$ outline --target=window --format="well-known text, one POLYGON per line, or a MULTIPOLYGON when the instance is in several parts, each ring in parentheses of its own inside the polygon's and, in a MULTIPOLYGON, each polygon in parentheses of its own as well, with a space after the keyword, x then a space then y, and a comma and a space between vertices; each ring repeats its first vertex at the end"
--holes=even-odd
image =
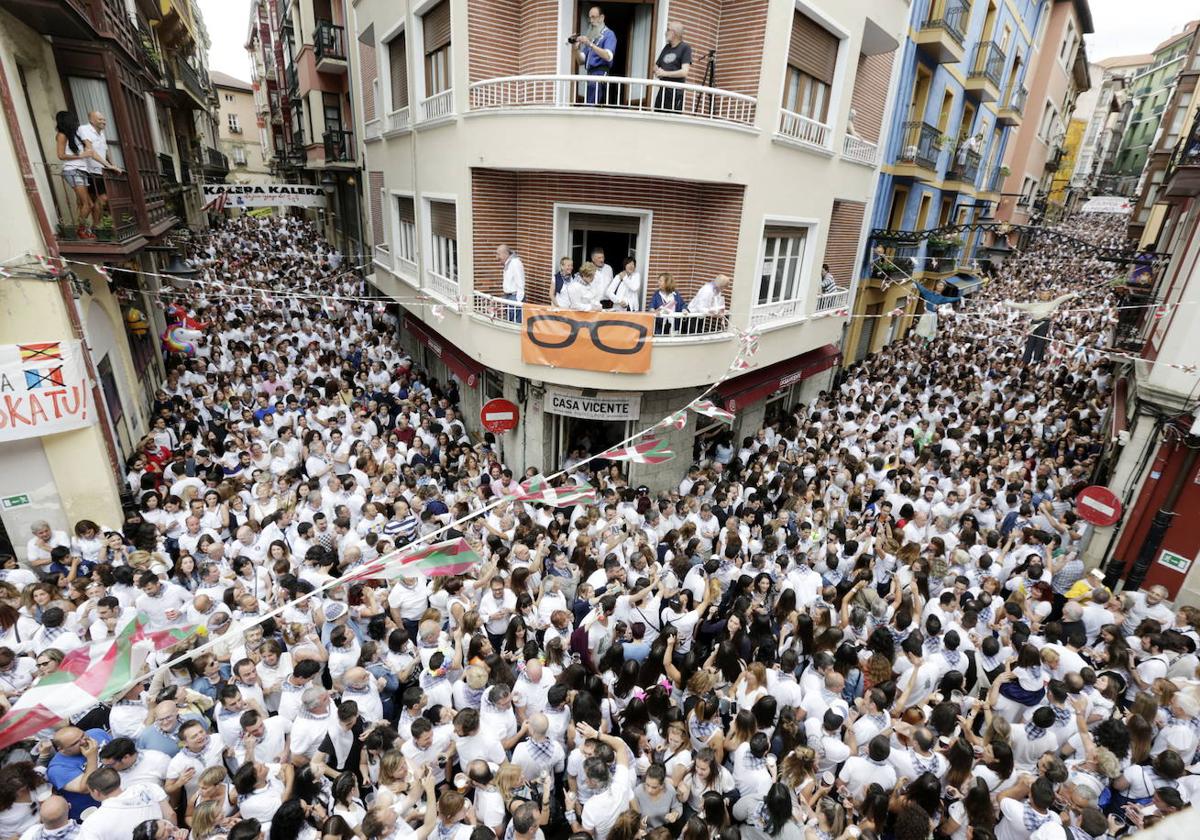
POLYGON ((831 89, 836 66, 840 40, 810 18, 796 10, 793 17, 789 46, 783 108, 819 122, 826 120, 831 89))
POLYGON ((396 196, 398 227, 395 244, 395 255, 400 258, 412 263, 416 263, 416 233, 414 200, 410 197, 396 196))
POLYGON ((790 65, 787 70, 788 78, 783 107, 788 110, 819 122, 825 122, 829 98, 830 86, 814 78, 790 65))
POLYGON ((457 284, 458 276, 456 218, 456 207, 452 202, 430 201, 429 206, 431 241, 431 252, 428 266, 431 273, 457 284))
POLYGON ((1055 124, 1057 120, 1057 111, 1052 103, 1046 103, 1038 134, 1040 138, 1047 141, 1051 139, 1054 132, 1055 124))
POLYGON ((241 133, 241 129, 239 117, 236 113, 229 113, 227 116, 228 129, 230 133, 234 133, 236 134, 241 133))
POLYGON ((390 107, 393 112, 408 107, 408 84, 406 35, 402 32, 387 44, 389 68, 390 107))
POLYGON ((1073 22, 1068 22, 1066 34, 1060 48, 1060 52, 1059 59, 1064 63, 1070 59, 1075 42, 1075 32, 1073 22))
POLYGON ((247 160, 244 147, 240 146, 233 146, 231 149, 232 162, 236 165, 247 165, 247 160))
POLYGON ((450 57, 451 37, 450 6, 448 0, 443 0, 423 15, 422 20, 424 45, 425 79, 425 94, 427 98, 451 89, 450 57))
POLYGON ((796 300, 801 297, 803 292, 802 275, 807 234, 806 229, 768 228, 765 232, 763 247, 764 258, 760 274, 756 299, 757 306, 796 300))
POLYGON ((234 102, 234 98, 232 94, 225 93, 224 96, 225 101, 230 103, 234 102))

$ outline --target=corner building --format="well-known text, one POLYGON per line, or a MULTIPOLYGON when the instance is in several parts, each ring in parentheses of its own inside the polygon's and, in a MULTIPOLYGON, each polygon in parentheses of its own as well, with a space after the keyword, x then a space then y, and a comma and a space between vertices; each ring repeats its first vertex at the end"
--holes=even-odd
MULTIPOLYGON (((505 396, 522 409, 520 425, 501 440, 509 462, 555 468, 583 441, 596 453, 680 407, 726 373, 739 348, 736 330, 757 329, 762 337, 754 368, 718 386, 717 401, 738 414, 734 434, 753 433, 774 401, 789 405, 827 385, 838 358, 855 263, 869 220, 893 63, 909 8, 902 0, 827 2, 783 0, 668 0, 598 3, 618 41, 602 107, 587 105, 586 77, 566 39, 587 28, 590 3, 576 0, 536 3, 453 0, 360 0, 351 6, 352 62, 364 141, 364 194, 376 287, 405 307, 404 333, 417 359, 458 377, 469 422, 486 399, 505 396), (527 304, 550 304, 559 258, 572 255, 577 269, 598 245, 617 273, 626 254, 636 257, 642 280, 641 308, 647 310, 660 272, 670 272, 685 302, 717 274, 730 276, 724 316, 686 317, 687 328, 654 337, 650 370, 622 375, 523 363, 519 322, 505 314, 499 244, 512 245, 525 265, 527 304), (675 112, 656 109, 653 71, 669 22, 681 24, 694 58, 687 81, 671 89, 681 104, 675 112), (821 295, 821 264, 828 263, 840 289, 821 295), (415 300, 421 294, 442 305, 436 314, 415 300)), ((674 482, 699 430, 694 416, 683 431, 666 434, 680 458, 661 467, 633 465, 632 482, 663 486, 674 482)))

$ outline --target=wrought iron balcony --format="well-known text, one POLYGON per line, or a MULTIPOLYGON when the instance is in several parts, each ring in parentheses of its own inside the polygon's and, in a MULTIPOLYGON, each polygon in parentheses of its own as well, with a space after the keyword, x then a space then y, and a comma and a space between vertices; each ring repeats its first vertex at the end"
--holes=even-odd
POLYGON ((223 177, 228 174, 229 170, 228 160, 225 154, 216 149, 209 147, 204 148, 203 169, 205 174, 216 177, 223 177))
POLYGON ((998 97, 1005 60, 1005 55, 998 43, 988 40, 977 45, 966 87, 980 94, 982 99, 990 101, 998 97))
POLYGON ((323 135, 325 158, 326 163, 345 163, 354 161, 353 133, 346 130, 326 130, 323 135))
POLYGON ((922 23, 916 37, 917 46, 929 54, 940 63, 956 63, 962 60, 968 13, 968 9, 958 0, 934 0, 927 19, 922 23))
POLYGON ((176 177, 174 158, 170 154, 159 153, 158 158, 160 166, 160 173, 164 186, 170 188, 177 187, 179 183, 176 177))
POLYGON ((981 158, 979 153, 969 150, 964 150, 961 155, 955 153, 947 173, 947 180, 965 183, 974 187, 978 174, 981 158))
POLYGON ((338 26, 327 20, 317 20, 313 35, 313 47, 317 70, 321 72, 346 72, 346 63, 347 55, 345 33, 344 27, 338 26))
POLYGON ((920 121, 912 121, 904 124, 904 138, 899 163, 915 164, 930 171, 936 171, 940 149, 941 134, 938 128, 920 121))

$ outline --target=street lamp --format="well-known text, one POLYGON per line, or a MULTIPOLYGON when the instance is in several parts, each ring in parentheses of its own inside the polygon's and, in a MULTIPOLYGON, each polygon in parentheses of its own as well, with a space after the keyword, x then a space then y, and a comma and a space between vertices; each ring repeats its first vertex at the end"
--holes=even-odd
POLYGON ((323 175, 320 181, 320 185, 325 193, 327 195, 331 195, 335 192, 337 183, 336 179, 332 174, 327 171, 323 175))
POLYGON ((190 286, 190 281, 194 279, 199 272, 187 263, 179 253, 172 253, 168 266, 160 271, 159 273, 173 280, 173 284, 177 289, 184 290, 190 286))

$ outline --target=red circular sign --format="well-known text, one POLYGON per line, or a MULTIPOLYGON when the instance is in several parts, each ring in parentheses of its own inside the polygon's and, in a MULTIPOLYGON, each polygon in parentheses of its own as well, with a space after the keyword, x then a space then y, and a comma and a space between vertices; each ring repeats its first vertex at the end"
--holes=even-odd
POLYGON ((519 418, 519 410, 516 404, 504 399, 492 399, 483 405, 480 413, 481 423, 486 430, 495 433, 510 431, 516 428, 519 418))
POLYGON ((1114 525, 1122 516, 1122 506, 1120 501, 1114 493, 1106 487, 1095 485, 1086 488, 1079 493, 1076 498, 1076 509, 1079 516, 1085 521, 1094 525, 1103 527, 1114 525))

